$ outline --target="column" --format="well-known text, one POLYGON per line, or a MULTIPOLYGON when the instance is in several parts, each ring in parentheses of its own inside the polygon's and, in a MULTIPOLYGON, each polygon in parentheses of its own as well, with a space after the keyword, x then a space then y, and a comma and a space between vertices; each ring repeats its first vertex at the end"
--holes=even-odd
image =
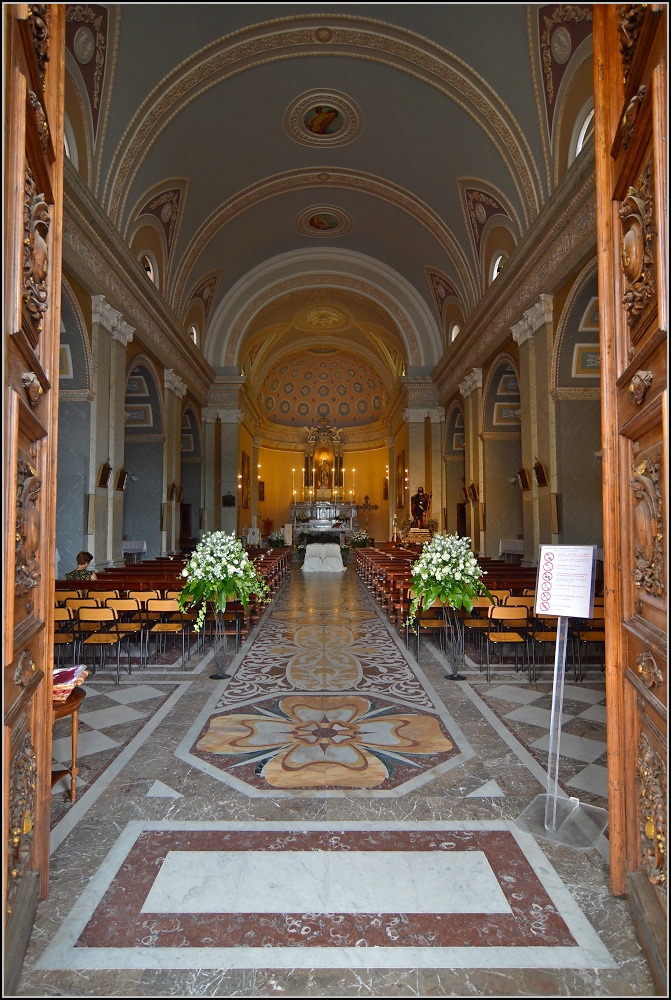
POLYGON ((240 502, 240 492, 237 488, 238 484, 237 475, 239 446, 238 439, 239 435, 238 428, 244 417, 243 411, 237 408, 218 408, 218 414, 221 424, 221 441, 220 446, 221 468, 221 494, 229 493, 234 495, 236 499, 236 506, 229 508, 221 508, 221 530, 227 533, 237 535, 238 517, 238 506, 240 502))
POLYGON ((443 508, 445 504, 444 473, 444 464, 442 460, 444 449, 445 423, 445 415, 443 407, 433 407, 428 410, 429 424, 425 426, 430 434, 430 441, 426 442, 431 454, 431 482, 426 484, 425 488, 432 493, 430 517, 438 521, 438 530, 444 530, 443 508))
POLYGON ((258 484, 259 480, 258 465, 260 441, 260 437, 256 435, 252 438, 251 474, 251 527, 255 528, 258 527, 259 499, 259 495, 258 484))
POLYGON ((429 484, 425 483, 426 464, 425 443, 425 422, 428 412, 426 407, 408 407, 405 411, 403 417, 408 426, 408 454, 406 458, 408 473, 408 488, 410 497, 415 495, 420 484, 426 490, 430 489, 429 484))
POLYGON ((122 541, 123 533, 123 492, 114 490, 117 474, 124 466, 126 361, 126 349, 133 337, 134 329, 126 323, 120 312, 112 307, 101 294, 92 297, 92 348, 96 393, 92 406, 90 457, 90 483, 89 492, 93 499, 89 517, 88 545, 97 568, 123 565, 122 541), (112 471, 108 489, 96 487, 100 466, 106 463, 111 466, 112 471))
POLYGON ((201 501, 201 506, 204 511, 204 521, 201 525, 203 532, 212 532, 215 528, 215 509, 219 515, 221 504, 221 497, 215 489, 216 443, 216 423, 219 415, 216 407, 206 407, 201 410, 201 421, 203 429, 203 455, 205 465, 203 479, 203 495, 201 501))
POLYGON ((165 529, 162 533, 162 554, 174 555, 179 551, 180 505, 177 497, 181 479, 181 400, 185 395, 187 386, 173 370, 168 368, 164 370, 164 406, 165 414, 164 471, 164 492, 166 507, 165 529), (170 487, 174 484, 175 488, 170 495, 170 487))
POLYGON ((394 517, 396 514, 396 492, 395 469, 394 437, 391 435, 386 438, 386 442, 388 453, 388 536, 389 540, 393 540, 395 527, 394 524, 394 517))
POLYGON ((511 330, 519 349, 520 361, 520 388, 522 465, 529 473, 532 489, 523 493, 524 565, 536 565, 539 544, 552 541, 551 493, 556 491, 556 454, 554 444, 554 404, 550 399, 553 334, 552 296, 543 294, 511 330), (538 487, 533 468, 537 461, 545 466, 550 480, 550 486, 538 487))
MULTIPOLYGON (((467 490, 472 482, 479 488, 480 502, 484 502, 483 443, 481 438, 482 392, 482 368, 476 368, 459 384, 459 390, 464 400, 465 450, 465 483, 467 490)), ((472 550, 484 556, 484 532, 480 528, 480 514, 477 503, 471 499, 467 507, 467 526, 472 542, 472 550)))

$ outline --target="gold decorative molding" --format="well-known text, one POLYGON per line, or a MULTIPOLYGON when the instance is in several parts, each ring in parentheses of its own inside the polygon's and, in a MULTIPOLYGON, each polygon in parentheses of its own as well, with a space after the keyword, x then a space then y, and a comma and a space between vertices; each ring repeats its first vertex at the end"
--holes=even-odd
POLYGON ((17 471, 16 526, 15 537, 15 593, 17 597, 27 594, 36 587, 41 578, 40 565, 36 555, 40 540, 40 518, 36 502, 42 487, 42 481, 35 469, 24 460, 19 460, 17 471))
POLYGON ((41 147, 43 154, 47 155, 49 144, 50 134, 48 121, 43 106, 34 91, 30 90, 29 97, 35 116, 36 124, 41 147))
POLYGON ((618 24, 618 32, 620 40, 620 52, 622 60, 624 81, 626 82, 632 63, 639 35, 644 21, 647 4, 621 4, 617 6, 618 24))
POLYGON ((17 686, 24 687, 28 685, 38 669, 31 651, 27 649, 22 653, 14 673, 14 682, 17 686))
POLYGON ((621 249, 621 265, 626 281, 626 285, 622 301, 628 315, 629 327, 633 326, 652 298, 655 292, 653 244, 654 231, 654 190, 653 163, 650 159, 638 179, 636 187, 630 187, 619 212, 624 234, 621 249))
POLYGON ((647 649, 636 658, 636 666, 637 672, 648 689, 652 689, 663 684, 664 679, 663 675, 658 666, 652 653, 647 649))
POLYGON ((260 23, 230 34, 195 53, 161 82, 145 100, 133 118, 115 152, 105 186, 102 200, 113 222, 124 215, 126 200, 135 176, 151 147, 163 130, 195 97, 221 82, 247 69, 269 63, 297 53, 362 58, 387 65, 422 80, 450 97, 483 129, 504 161, 516 187, 528 225, 538 212, 543 198, 541 181, 528 143, 520 127, 498 95, 476 72, 439 45, 397 26, 352 15, 328 14, 328 27, 324 17, 306 14, 260 23), (330 33, 328 49, 324 48, 325 31, 330 33))
POLYGON ((51 222, 50 213, 44 195, 38 192, 30 165, 26 159, 24 183, 24 228, 23 251, 23 301, 35 325, 37 332, 41 332, 43 316, 48 306, 48 279, 49 261, 47 239, 51 222))
POLYGON ((11 914, 24 875, 30 870, 33 850, 33 833, 35 820, 36 777, 37 763, 30 733, 26 733, 17 751, 11 760, 9 779, 8 827, 9 831, 8 854, 7 915, 11 914))
POLYGON ((651 884, 665 891, 667 878, 666 844, 667 836, 667 811, 666 806, 667 778, 665 762, 653 748, 644 732, 639 738, 638 753, 636 765, 636 778, 640 849, 639 864, 651 884))
POLYGON ((646 395, 654 380, 654 376, 651 371, 643 370, 638 370, 634 375, 628 389, 628 398, 638 406, 642 405, 646 395))
POLYGON ((49 54, 50 40, 49 23, 50 17, 49 4, 28 4, 28 22, 32 37, 42 85, 44 88, 46 65, 50 58, 49 54))
POLYGON ((651 459, 647 458, 635 468, 635 475, 630 481, 630 486, 637 502, 633 515, 634 568, 633 573, 634 583, 637 588, 655 596, 661 596, 665 593, 663 536, 664 524, 661 473, 661 454, 651 459))

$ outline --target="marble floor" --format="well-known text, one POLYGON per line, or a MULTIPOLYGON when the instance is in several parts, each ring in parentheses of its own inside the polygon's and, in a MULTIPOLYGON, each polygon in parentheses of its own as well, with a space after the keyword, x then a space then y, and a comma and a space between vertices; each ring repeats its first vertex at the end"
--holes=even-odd
MULTIPOLYGON (((447 661, 436 644, 423 641, 418 662, 379 612, 351 566, 344 575, 303 574, 295 570, 239 653, 229 652, 226 680, 212 679, 212 651, 142 669, 114 686, 112 670, 88 679, 81 715, 79 784, 76 804, 69 803, 66 778, 53 789, 50 898, 40 905, 16 996, 251 996, 654 996, 654 987, 624 901, 609 893, 607 835, 589 852, 534 838, 514 821, 545 787, 551 694, 549 670, 530 686, 510 664, 494 667, 491 685, 469 659, 461 682, 446 679, 447 661)), ((565 793, 602 808, 607 805, 604 688, 597 666, 578 683, 566 683, 560 780, 565 793)), ((69 723, 64 719, 54 731, 54 769, 69 760, 69 723)))

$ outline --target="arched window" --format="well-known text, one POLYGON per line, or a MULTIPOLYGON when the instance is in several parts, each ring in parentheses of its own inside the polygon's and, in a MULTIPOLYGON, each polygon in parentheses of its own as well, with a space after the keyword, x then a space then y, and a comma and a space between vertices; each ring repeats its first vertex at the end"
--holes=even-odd
POLYGON ((504 268, 506 260, 506 256, 501 252, 495 252, 492 260, 490 282, 494 281, 504 268))
POLYGON ((568 162, 571 163, 579 154, 589 139, 593 135, 594 129, 594 106, 593 97, 590 97, 588 101, 583 106, 576 120, 573 130, 569 147, 569 153, 568 162))
POLYGON ((69 118, 67 114, 64 115, 64 133, 63 137, 65 154, 76 169, 79 169, 78 155, 78 151, 73 129, 69 118))
POLYGON ((197 347, 198 344, 198 332, 196 326, 192 324, 188 329, 187 333, 190 338, 197 347))
POLYGON ((454 321, 449 328, 448 337, 448 343, 452 344, 460 332, 460 326, 454 321))
POLYGON ((154 265, 152 261, 148 255, 144 254, 140 260, 141 264, 145 271, 149 279, 152 283, 156 283, 154 265))

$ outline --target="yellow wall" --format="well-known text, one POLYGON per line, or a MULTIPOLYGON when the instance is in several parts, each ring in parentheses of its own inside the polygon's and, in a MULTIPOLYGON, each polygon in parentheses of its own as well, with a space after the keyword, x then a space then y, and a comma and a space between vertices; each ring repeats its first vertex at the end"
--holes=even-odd
MULTIPOLYGON (((344 456, 345 480, 345 501, 349 500, 352 487, 352 469, 354 469, 355 491, 355 499, 358 504, 363 504, 365 495, 369 495, 369 503, 378 505, 379 510, 369 512, 368 525, 368 533, 376 542, 383 543, 388 540, 389 502, 383 499, 384 482, 388 457, 388 448, 383 448, 360 451, 347 451, 344 456)), ((365 514, 359 511, 359 527, 365 528, 365 514)))
POLYGON ((264 534, 263 521, 268 518, 274 522, 271 530, 277 530, 290 521, 290 507, 292 488, 292 468, 296 470, 295 475, 297 497, 300 501, 302 485, 302 472, 304 461, 303 453, 296 451, 283 451, 265 448, 259 448, 259 463, 261 467, 258 471, 265 488, 265 500, 259 502, 259 527, 264 534))

